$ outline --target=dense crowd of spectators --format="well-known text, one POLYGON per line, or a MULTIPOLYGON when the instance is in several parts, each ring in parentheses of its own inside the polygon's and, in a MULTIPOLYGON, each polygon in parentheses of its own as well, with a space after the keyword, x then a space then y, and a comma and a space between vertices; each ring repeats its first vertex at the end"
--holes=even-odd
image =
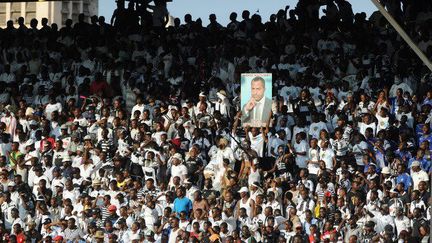
MULTIPOLYGON (((431 211, 430 181, 432 154, 432 75, 379 13, 375 12, 367 19, 365 13, 354 14, 348 1, 342 0, 300 0, 294 10, 288 6, 265 21, 258 15, 244 11, 240 18, 232 12, 228 26, 219 24, 215 15, 210 15, 208 27, 188 14, 166 28, 168 13, 165 1, 119 2, 109 25, 103 17, 94 16, 88 24, 81 14, 77 23, 67 20, 62 28, 44 18, 40 26, 36 19, 26 26, 23 18, 8 22, 5 29, 0 30, 0 242, 248 242, 429 242, 431 211), (273 99, 272 114, 265 127, 242 127, 240 120, 240 73, 273 73, 273 99)), ((430 0, 387 0, 382 3, 408 32, 426 55, 432 60, 432 5, 430 0)))

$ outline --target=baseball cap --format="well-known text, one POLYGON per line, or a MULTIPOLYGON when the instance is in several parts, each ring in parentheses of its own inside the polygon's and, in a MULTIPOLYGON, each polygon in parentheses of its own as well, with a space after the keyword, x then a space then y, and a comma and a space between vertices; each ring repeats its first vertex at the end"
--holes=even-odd
POLYGON ((111 205, 108 207, 108 211, 116 211, 117 209, 118 208, 114 205, 111 205))
POLYGON ((237 192, 241 193, 245 192, 249 192, 248 188, 247 187, 243 187, 237 192))

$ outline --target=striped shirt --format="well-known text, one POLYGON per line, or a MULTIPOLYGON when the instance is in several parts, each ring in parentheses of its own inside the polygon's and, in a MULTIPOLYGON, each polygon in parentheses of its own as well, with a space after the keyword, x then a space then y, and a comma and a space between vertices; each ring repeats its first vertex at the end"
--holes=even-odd
POLYGON ((67 240, 78 240, 84 236, 84 234, 80 228, 76 227, 75 229, 71 229, 69 228, 65 229, 64 234, 64 239, 67 240))
POLYGON ((155 198, 159 195, 160 191, 159 189, 155 188, 153 190, 149 190, 145 188, 141 189, 137 194, 137 197, 139 201, 144 200, 147 195, 151 195, 154 199, 155 198))
POLYGON ((336 140, 331 140, 331 145, 335 152, 336 156, 343 156, 347 155, 348 151, 348 146, 349 144, 347 140, 343 138, 342 139, 336 140))
POLYGON ((108 207, 106 206, 102 207, 101 208, 102 221, 105 222, 105 221, 110 214, 108 210, 108 207))
POLYGON ((110 156, 113 151, 113 147, 114 145, 112 139, 104 139, 99 142, 97 147, 101 149, 102 152, 106 152, 110 156))

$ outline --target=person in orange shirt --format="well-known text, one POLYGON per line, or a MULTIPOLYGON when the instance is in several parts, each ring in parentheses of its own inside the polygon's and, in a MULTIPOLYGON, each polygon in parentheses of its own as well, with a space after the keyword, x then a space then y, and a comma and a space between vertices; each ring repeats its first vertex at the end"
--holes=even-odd
POLYGON ((313 243, 321 241, 320 240, 320 233, 317 227, 318 226, 314 224, 310 226, 309 243, 313 243))
POLYGON ((57 235, 57 236, 53 238, 53 240, 55 243, 59 243, 63 242, 63 237, 59 235, 57 235))
POLYGON ((16 238, 16 242, 18 243, 22 243, 26 242, 26 238, 21 226, 19 223, 18 223, 13 226, 13 234, 16 238))

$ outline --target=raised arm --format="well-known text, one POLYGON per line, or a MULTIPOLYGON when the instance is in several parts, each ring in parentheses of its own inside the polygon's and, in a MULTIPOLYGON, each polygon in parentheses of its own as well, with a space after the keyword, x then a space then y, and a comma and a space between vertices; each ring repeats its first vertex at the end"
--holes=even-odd
POLYGON ((268 142, 268 138, 267 135, 269 131, 270 121, 271 123, 272 118, 272 114, 273 114, 271 110, 269 117, 269 119, 267 121, 265 129, 261 128, 262 135, 265 142, 268 142))
POLYGON ((250 141, 249 132, 250 128, 248 124, 244 129, 245 131, 245 138, 246 140, 250 141))
POLYGON ((231 131, 233 135, 236 133, 239 123, 241 115, 242 115, 241 111, 240 111, 236 114, 232 129, 232 131, 231 131))

